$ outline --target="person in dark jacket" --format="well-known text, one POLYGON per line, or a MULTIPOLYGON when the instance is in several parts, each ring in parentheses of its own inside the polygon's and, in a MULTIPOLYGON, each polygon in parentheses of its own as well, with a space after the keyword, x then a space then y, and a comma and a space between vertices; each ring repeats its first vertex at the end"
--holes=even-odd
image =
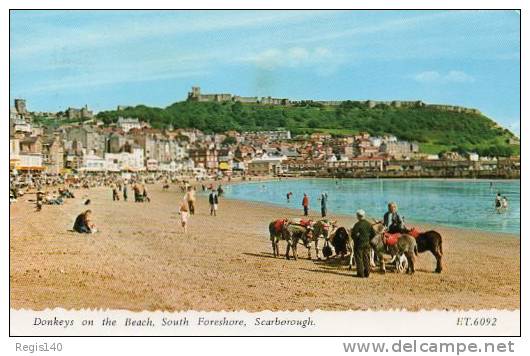
POLYGON ((361 209, 356 212, 358 222, 353 227, 351 236, 354 243, 354 254, 357 272, 357 276, 361 278, 368 278, 370 273, 370 252, 371 248, 370 241, 375 235, 375 232, 372 226, 365 218, 365 211, 361 209))
POLYGON ((93 228, 94 226, 90 219, 91 214, 91 210, 86 210, 86 211, 78 215, 74 223, 73 230, 79 233, 92 233, 93 228))
POLYGON ((321 213, 322 217, 326 217, 327 213, 327 201, 328 197, 327 193, 322 193, 321 196, 320 201, 321 199, 321 213))
POLYGON ((402 217, 398 214, 397 209, 397 205, 394 201, 388 204, 388 211, 384 215, 383 221, 384 225, 389 233, 406 233, 407 231, 402 217))
POLYGON ((211 192, 209 195, 210 213, 210 215, 216 216, 216 214, 218 207, 218 195, 216 191, 212 188, 211 192))
POLYGON ((124 184, 123 189, 123 197, 124 201, 127 201, 128 195, 127 186, 128 185, 124 184))

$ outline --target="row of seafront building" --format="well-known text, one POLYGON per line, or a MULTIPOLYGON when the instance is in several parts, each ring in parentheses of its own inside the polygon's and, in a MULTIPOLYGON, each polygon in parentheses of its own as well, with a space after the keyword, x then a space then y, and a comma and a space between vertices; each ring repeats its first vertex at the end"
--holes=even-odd
MULTIPOLYGON (((281 130, 254 132, 242 132, 230 131, 220 134, 207 134, 195 129, 156 130, 137 118, 120 118, 116 124, 106 126, 91 116, 82 124, 65 124, 56 128, 44 127, 34 124, 24 102, 17 100, 10 114, 10 169, 14 172, 43 172, 54 175, 70 172, 167 172, 195 176, 218 175, 301 175, 347 177, 493 177, 516 178, 520 175, 519 158, 480 157, 473 152, 463 156, 452 152, 442 156, 421 154, 417 143, 404 141, 393 136, 373 137, 366 133, 356 135, 336 137, 324 132, 292 137, 289 131, 281 130)), ((91 113, 86 106, 82 112, 91 113)))

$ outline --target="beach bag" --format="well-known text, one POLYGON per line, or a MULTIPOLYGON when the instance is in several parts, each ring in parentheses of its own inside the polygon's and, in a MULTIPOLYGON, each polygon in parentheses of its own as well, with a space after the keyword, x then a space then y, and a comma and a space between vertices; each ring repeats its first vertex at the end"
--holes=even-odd
POLYGON ((326 241, 322 250, 323 256, 326 258, 330 257, 332 254, 333 253, 328 241, 326 241))

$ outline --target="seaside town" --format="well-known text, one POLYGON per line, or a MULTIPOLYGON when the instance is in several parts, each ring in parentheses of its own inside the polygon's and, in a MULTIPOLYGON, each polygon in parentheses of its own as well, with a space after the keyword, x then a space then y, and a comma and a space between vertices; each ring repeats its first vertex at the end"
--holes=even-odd
MULTIPOLYGON (((290 131, 281 128, 271 131, 208 133, 195 129, 178 128, 155 129, 138 117, 121 117, 114 123, 106 126, 87 106, 80 108, 67 108, 64 112, 44 113, 28 111, 29 104, 23 99, 15 99, 10 112, 10 172, 12 177, 30 175, 64 176, 69 174, 132 173, 150 174, 154 176, 158 173, 173 177, 182 176, 204 179, 230 177, 272 176, 361 177, 520 178, 520 157, 483 157, 474 152, 446 152, 442 154, 427 154, 420 152, 418 143, 402 140, 392 135, 374 137, 364 131, 354 135, 333 135, 322 132, 293 136, 290 131), (33 118, 43 116, 66 121, 77 120, 76 124, 68 123, 57 126, 46 126, 34 122, 33 118)), ((285 105, 287 99, 232 97, 228 94, 201 95, 199 88, 194 87, 187 100, 206 101, 235 100, 245 102, 252 100, 272 105, 285 105)), ((123 110, 124 106, 118 106, 117 111, 123 110)), ((459 107, 448 107, 455 111, 459 107)))
MULTIPOLYGON (((278 16, 278 28, 250 18, 251 12, 231 14, 238 23, 256 22, 255 32, 233 29, 230 12, 160 12, 125 13, 101 11, 86 13, 84 32, 80 12, 72 21, 72 12, 58 13, 48 34, 15 10, 12 24, 18 28, 12 44, 9 133, 9 254, 10 308, 16 324, 40 331, 39 325, 28 325, 26 316, 60 309, 66 312, 84 310, 131 312, 131 317, 141 323, 139 312, 220 312, 212 320, 232 312, 348 312, 344 323, 334 315, 328 319, 341 332, 368 330, 354 312, 371 311, 427 312, 468 311, 518 311, 520 307, 521 184, 519 98, 513 95, 520 86, 514 63, 503 60, 478 69, 484 58, 518 54, 516 27, 506 27, 507 54, 497 39, 483 49, 473 47, 478 40, 456 33, 450 41, 466 39, 472 61, 440 59, 438 49, 459 55, 468 53, 438 40, 431 63, 411 58, 392 60, 398 41, 368 37, 363 48, 347 38, 321 40, 335 30, 363 37, 364 22, 375 28, 385 28, 385 22, 415 24, 407 33, 387 31, 398 39, 421 35, 402 50, 426 51, 424 33, 438 34, 460 22, 485 41, 498 25, 479 14, 434 27, 432 13, 418 24, 420 13, 379 16, 353 11, 327 15, 330 21, 303 20, 293 12, 270 12, 262 20, 278 16), (318 36, 316 44, 300 42, 295 27, 318 36), (226 30, 181 31, 192 23, 200 29, 212 21, 226 30), (89 42, 103 42, 101 48, 76 44, 87 33, 89 42), (122 41, 100 41, 117 32, 128 37, 122 41), (374 47, 378 52, 357 63, 358 55, 374 47), (50 57, 31 54, 42 47, 49 47, 50 57), (140 29, 150 36, 136 36, 134 29, 140 29), (281 36, 297 45, 278 43, 281 36), (297 20, 293 28, 282 23, 297 20), (379 47, 388 40, 387 52, 379 47), (342 24, 332 18, 344 16, 342 24)), ((415 317, 395 324, 398 329, 424 323, 415 317)), ((395 325, 374 323, 375 335, 395 325)), ((190 333, 192 329, 167 329, 168 334, 190 333)), ((434 329, 444 324, 424 322, 434 329)))

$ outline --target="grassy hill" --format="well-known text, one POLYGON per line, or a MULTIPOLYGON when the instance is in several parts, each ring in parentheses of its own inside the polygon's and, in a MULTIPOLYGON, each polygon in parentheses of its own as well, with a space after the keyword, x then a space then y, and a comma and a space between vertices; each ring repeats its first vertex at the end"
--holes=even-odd
POLYGON ((154 128, 162 128, 171 125, 176 128, 196 128, 208 132, 220 132, 228 130, 248 131, 284 128, 291 130, 293 134, 299 134, 315 132, 328 132, 335 135, 354 134, 364 130, 373 135, 393 134, 402 139, 418 142, 422 151, 428 153, 437 153, 450 150, 465 151, 475 151, 484 155, 499 155, 518 154, 519 145, 509 145, 509 139, 515 137, 511 132, 498 126, 494 121, 480 114, 450 112, 427 107, 409 108, 398 108, 380 105, 374 108, 369 108, 358 105, 345 104, 338 107, 327 107, 310 103, 302 106, 274 106, 234 103, 204 103, 183 101, 175 103, 165 108, 157 108, 141 105, 120 111, 105 111, 98 113, 97 117, 108 123, 116 122, 119 116, 136 117, 149 122, 154 128))

